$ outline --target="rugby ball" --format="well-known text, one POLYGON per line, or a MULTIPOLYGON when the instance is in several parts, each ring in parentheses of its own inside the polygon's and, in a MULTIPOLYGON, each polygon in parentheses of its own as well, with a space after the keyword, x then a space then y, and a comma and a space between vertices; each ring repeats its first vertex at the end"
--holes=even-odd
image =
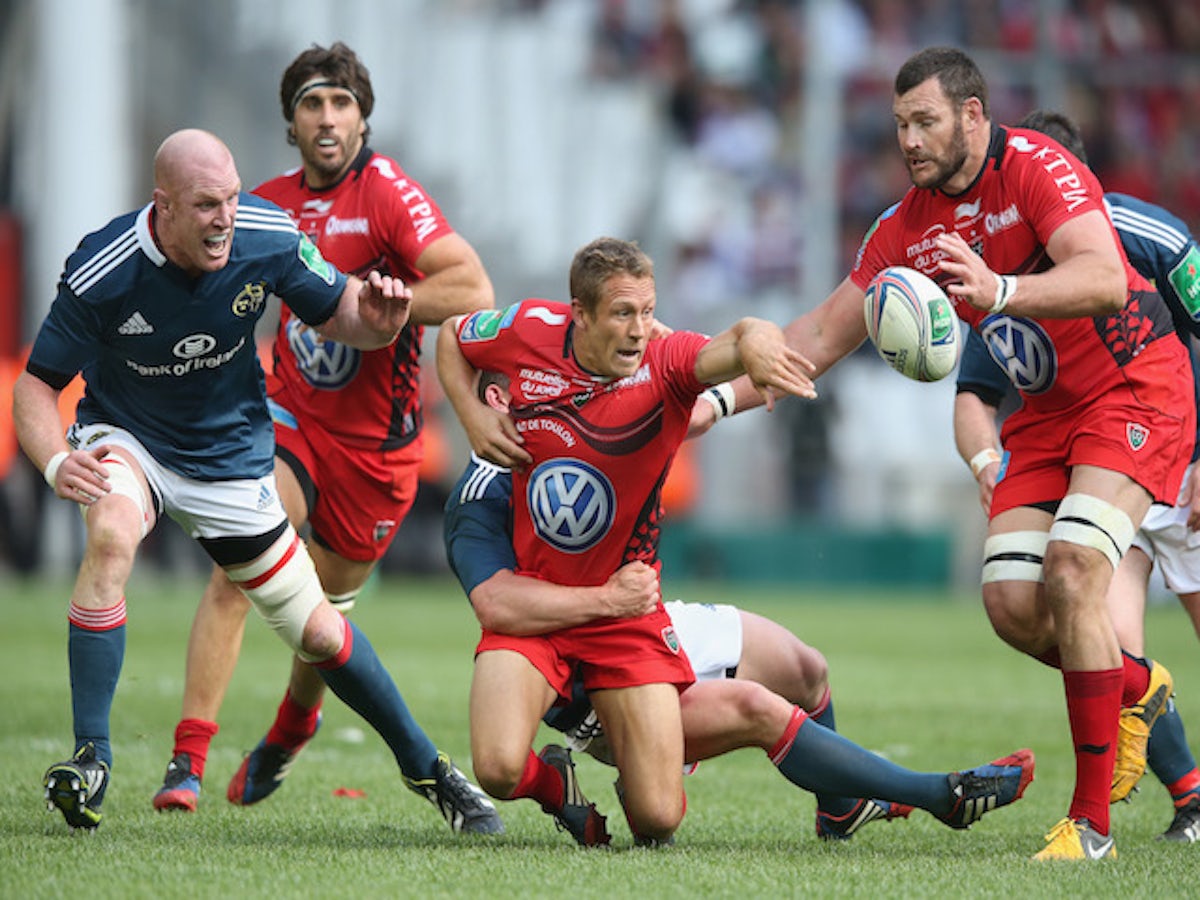
POLYGON ((920 272, 907 267, 895 266, 880 271, 871 281, 865 294, 864 311, 868 334, 879 355, 888 365, 908 378, 922 382, 932 382, 944 378, 954 370, 959 360, 962 344, 960 325, 951 301, 934 281, 920 272))

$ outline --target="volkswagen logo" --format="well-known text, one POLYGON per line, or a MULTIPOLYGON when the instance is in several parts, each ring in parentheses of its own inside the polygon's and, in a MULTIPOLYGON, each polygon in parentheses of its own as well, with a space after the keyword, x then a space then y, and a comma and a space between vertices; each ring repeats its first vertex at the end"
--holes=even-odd
POLYGON ((306 326, 301 320, 294 317, 288 321, 287 330, 288 344, 296 360, 297 367, 306 380, 316 388, 324 390, 339 390, 351 381, 357 373, 361 362, 361 352, 355 348, 333 341, 322 341, 315 330, 306 326))
POLYGON ((532 472, 528 485, 528 505, 535 530, 540 538, 558 550, 568 553, 582 553, 594 547, 610 530, 615 513, 615 495, 612 485, 602 472, 585 462, 573 459, 554 459, 541 464, 532 472))
POLYGON ((1034 321, 999 315, 986 318, 980 331, 992 357, 1006 373, 1013 384, 1024 393, 1036 395, 1047 391, 1054 385, 1057 374, 1057 355, 1053 342, 1043 328, 1034 321))

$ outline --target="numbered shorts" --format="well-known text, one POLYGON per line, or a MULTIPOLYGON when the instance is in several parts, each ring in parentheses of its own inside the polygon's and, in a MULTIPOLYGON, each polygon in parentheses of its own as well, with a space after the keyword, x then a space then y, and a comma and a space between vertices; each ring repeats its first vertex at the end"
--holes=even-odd
POLYGON ((302 484, 307 480, 315 490, 308 517, 314 540, 346 559, 363 562, 376 561, 384 555, 400 524, 414 503, 418 487, 423 444, 420 436, 404 447, 385 451, 349 446, 314 422, 299 419, 273 397, 268 403, 275 427, 276 454, 295 471, 302 484))
POLYGON ((696 680, 692 668, 665 607, 660 603, 655 611, 637 618, 603 619, 584 625, 535 636, 502 635, 485 629, 475 653, 504 649, 520 653, 541 673, 563 701, 571 701, 572 682, 577 666, 586 691, 631 687, 655 683, 671 683, 681 691, 696 680))

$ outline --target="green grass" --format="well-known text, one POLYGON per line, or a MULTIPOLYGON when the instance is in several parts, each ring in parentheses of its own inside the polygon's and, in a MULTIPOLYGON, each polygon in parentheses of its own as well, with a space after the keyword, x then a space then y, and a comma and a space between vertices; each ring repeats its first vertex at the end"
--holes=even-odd
MULTIPOLYGON (((42 771, 71 752, 65 648, 65 584, 6 582, 0 588, 6 649, 0 664, 0 897, 625 897, 892 896, 915 897, 1174 897, 1193 893, 1200 874, 1200 848, 1154 841, 1172 816, 1165 792, 1149 776, 1136 800, 1113 809, 1120 859, 1092 865, 1033 864, 1027 858, 1042 845, 1041 837, 1066 811, 1074 775, 1059 676, 1000 645, 975 602, 854 592, 689 587, 673 592, 696 600, 733 601, 777 619, 823 651, 830 663, 840 730, 860 743, 921 771, 967 767, 1027 745, 1038 753, 1037 778, 1023 800, 960 834, 919 812, 906 822, 871 825, 847 844, 823 845, 813 836, 813 800, 787 783, 757 749, 704 763, 686 783, 690 805, 674 849, 664 852, 634 851, 611 789, 612 771, 584 758, 577 767, 584 790, 609 816, 614 852, 583 852, 529 801, 500 805, 508 833, 499 839, 454 837, 427 803, 404 790, 383 743, 335 700, 328 704, 322 734, 305 752, 282 791, 260 806, 241 810, 224 801, 224 787, 244 752, 261 737, 282 694, 289 655, 259 621, 252 621, 208 764, 206 790, 197 815, 159 815, 149 806, 170 753, 182 685, 186 634, 201 585, 140 579, 131 585, 128 651, 112 719, 117 761, 101 827, 92 835, 70 835, 59 815, 46 812, 39 793, 42 771), (364 800, 334 797, 341 786, 365 790, 364 800)), ((428 733, 469 771, 466 701, 476 627, 466 603, 448 581, 388 581, 375 584, 356 614, 428 733)), ((1200 729, 1200 653, 1186 617, 1177 606, 1151 608, 1147 644, 1175 673, 1180 707, 1195 736, 1200 729)))

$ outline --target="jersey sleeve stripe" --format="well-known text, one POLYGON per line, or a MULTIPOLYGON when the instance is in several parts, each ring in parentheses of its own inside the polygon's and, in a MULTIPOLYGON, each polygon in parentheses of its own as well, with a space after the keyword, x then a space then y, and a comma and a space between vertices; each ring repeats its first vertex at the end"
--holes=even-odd
POLYGON ((297 232, 296 226, 285 213, 254 208, 239 207, 235 221, 235 227, 243 227, 254 230, 289 232, 297 232))
POLYGON ((131 228, 119 236, 112 242, 82 264, 67 280, 67 286, 77 296, 81 295, 115 269, 137 250, 137 237, 135 229, 131 228))
POLYGON ((1180 253, 1188 243, 1187 236, 1177 229, 1159 220, 1123 208, 1112 207, 1112 221, 1117 230, 1140 236, 1166 247, 1173 253, 1180 253))

